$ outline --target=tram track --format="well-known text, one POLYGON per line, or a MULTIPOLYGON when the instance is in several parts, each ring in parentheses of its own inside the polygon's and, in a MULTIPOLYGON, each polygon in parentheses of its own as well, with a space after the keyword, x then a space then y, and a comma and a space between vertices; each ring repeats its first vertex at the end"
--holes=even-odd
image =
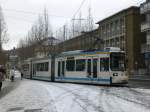
POLYGON ((136 95, 139 93, 136 93, 136 91, 130 88, 129 91, 134 94, 132 94, 133 96, 128 97, 130 96, 125 96, 111 92, 109 91, 111 90, 105 89, 102 90, 106 93, 104 94, 107 94, 113 96, 114 96, 123 100, 137 104, 147 108, 150 109, 150 105, 148 104, 147 104, 149 101, 146 102, 147 98, 146 100, 144 97, 139 98, 139 95, 136 95), (145 103, 143 103, 143 99, 145 102, 145 103))
POLYGON ((70 94, 73 95, 75 100, 73 101, 76 102, 84 111, 85 112, 90 112, 88 110, 89 106, 93 108, 95 112, 103 112, 103 110, 99 107, 101 106, 97 106, 93 103, 90 102, 94 102, 88 99, 88 96, 86 97, 77 93, 76 91, 80 90, 81 91, 85 89, 85 87, 80 88, 72 90, 67 88, 63 86, 60 86, 52 84, 51 85, 64 90, 65 92, 66 90, 66 95, 65 93, 66 97, 68 95, 69 97, 70 94), (80 103, 83 102, 84 104, 84 105, 80 103))
MULTIPOLYGON (((132 94, 134 96, 131 96, 135 98, 133 99, 132 99, 128 96, 129 97, 125 96, 115 93, 113 93, 110 89, 114 88, 112 86, 112 88, 108 86, 109 87, 104 86, 103 88, 100 88, 100 94, 102 91, 105 92, 106 96, 107 94, 110 95, 111 95, 124 100, 130 102, 141 105, 149 109, 150 109, 150 97, 149 99, 145 98, 145 96, 149 96, 149 94, 143 94, 140 92, 134 89, 126 87, 122 87, 125 89, 127 89, 127 91, 131 92, 130 95, 132 94), (144 101, 146 103, 140 103, 144 101), (140 96, 142 97, 139 97, 140 96)), ((92 91, 96 91, 95 88, 91 87, 89 87, 92 91)))
MULTIPOLYGON (((93 88, 93 86, 91 87, 92 86, 83 85, 79 87, 77 86, 73 87, 76 89, 73 89, 66 86, 69 86, 65 84, 65 86, 63 85, 59 85, 50 83, 52 84, 49 85, 63 90, 63 92, 58 95, 57 95, 56 99, 52 101, 54 105, 61 100, 65 99, 68 96, 72 96, 73 98, 73 100, 72 105, 76 104, 81 108, 83 112, 90 112, 89 108, 91 109, 92 107, 93 111, 94 112, 104 112, 105 109, 110 107, 115 108, 117 107, 111 103, 112 99, 110 98, 114 98, 116 104, 120 105, 116 99, 117 98, 121 99, 121 100, 133 103, 137 105, 139 105, 145 108, 150 109, 149 102, 150 104, 149 100, 147 100, 148 104, 142 101, 147 99, 143 97, 140 97, 139 99, 139 95, 145 95, 143 94, 141 94, 141 92, 131 88, 124 87, 123 90, 116 88, 115 87, 113 91, 113 88, 107 87, 103 86, 105 87, 98 88, 97 86, 93 88), (88 98, 88 94, 85 94, 86 90, 87 92, 87 93, 91 91, 96 92, 100 93, 99 94, 97 98, 98 102, 99 102, 98 105, 88 98), (122 95, 120 94, 124 92, 126 92, 124 91, 128 92, 122 95), (110 100, 107 100, 107 96, 108 98, 110 100), (118 89, 118 93, 117 91, 118 89)), ((121 110, 123 111, 123 108, 121 106, 117 108, 121 110)), ((147 95, 149 95, 150 94, 145 94, 147 95)), ((53 111, 56 112, 58 111, 53 111)))

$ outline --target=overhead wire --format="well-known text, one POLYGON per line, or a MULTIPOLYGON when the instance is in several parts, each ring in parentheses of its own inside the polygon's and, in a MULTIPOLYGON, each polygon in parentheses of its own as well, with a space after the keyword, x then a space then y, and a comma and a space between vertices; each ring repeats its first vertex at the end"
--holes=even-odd
MULTIPOLYGON (((82 0, 82 1, 79 7, 72 16, 72 18, 70 20, 71 22, 79 11, 80 11, 86 0, 82 0)), ((56 31, 56 32, 64 28, 64 25, 62 26, 57 30, 56 31)), ((67 22, 66 22, 65 25, 69 23, 67 22)))
POLYGON ((74 14, 73 17, 75 17, 78 12, 79 12, 86 0, 83 0, 80 5, 79 7, 74 14))

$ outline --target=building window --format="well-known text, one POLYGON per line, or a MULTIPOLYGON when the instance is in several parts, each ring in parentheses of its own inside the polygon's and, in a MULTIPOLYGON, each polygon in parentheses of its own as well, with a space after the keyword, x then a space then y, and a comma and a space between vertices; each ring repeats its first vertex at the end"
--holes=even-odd
POLYGON ((149 22, 150 22, 150 14, 146 14, 146 21, 149 22))

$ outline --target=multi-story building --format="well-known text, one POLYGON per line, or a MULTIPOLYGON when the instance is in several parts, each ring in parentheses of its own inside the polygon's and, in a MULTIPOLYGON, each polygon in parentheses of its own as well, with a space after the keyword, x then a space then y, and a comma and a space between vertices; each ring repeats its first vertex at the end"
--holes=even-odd
POLYGON ((98 22, 99 26, 98 31, 99 29, 99 37, 103 39, 104 41, 104 47, 119 47, 126 52, 128 62, 127 64, 128 70, 131 74, 132 73, 136 70, 143 67, 144 66, 142 60, 140 52, 140 47, 144 40, 145 39, 141 38, 143 35, 140 31, 140 24, 143 18, 141 14, 140 16, 140 9, 141 8, 132 6, 117 13, 98 22))
POLYGON ((146 2, 144 2, 144 3, 140 5, 140 11, 142 15, 145 15, 145 20, 146 21, 142 22, 141 27, 141 32, 144 32, 146 34, 145 38, 146 36, 146 41, 145 42, 142 46, 141 51, 144 56, 144 59, 147 71, 148 72, 150 73, 150 0, 146 0, 146 2))

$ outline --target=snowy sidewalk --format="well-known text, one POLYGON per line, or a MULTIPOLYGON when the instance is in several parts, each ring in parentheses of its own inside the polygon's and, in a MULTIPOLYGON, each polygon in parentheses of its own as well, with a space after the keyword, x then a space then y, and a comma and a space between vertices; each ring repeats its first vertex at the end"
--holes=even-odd
POLYGON ((3 82, 2 89, 0 93, 0 99, 6 95, 14 89, 15 89, 20 82, 20 81, 17 77, 17 80, 16 78, 14 82, 12 82, 8 79, 7 79, 4 81, 3 82))
POLYGON ((2 89, 5 88, 10 85, 11 82, 10 79, 5 79, 5 81, 3 81, 2 89))

